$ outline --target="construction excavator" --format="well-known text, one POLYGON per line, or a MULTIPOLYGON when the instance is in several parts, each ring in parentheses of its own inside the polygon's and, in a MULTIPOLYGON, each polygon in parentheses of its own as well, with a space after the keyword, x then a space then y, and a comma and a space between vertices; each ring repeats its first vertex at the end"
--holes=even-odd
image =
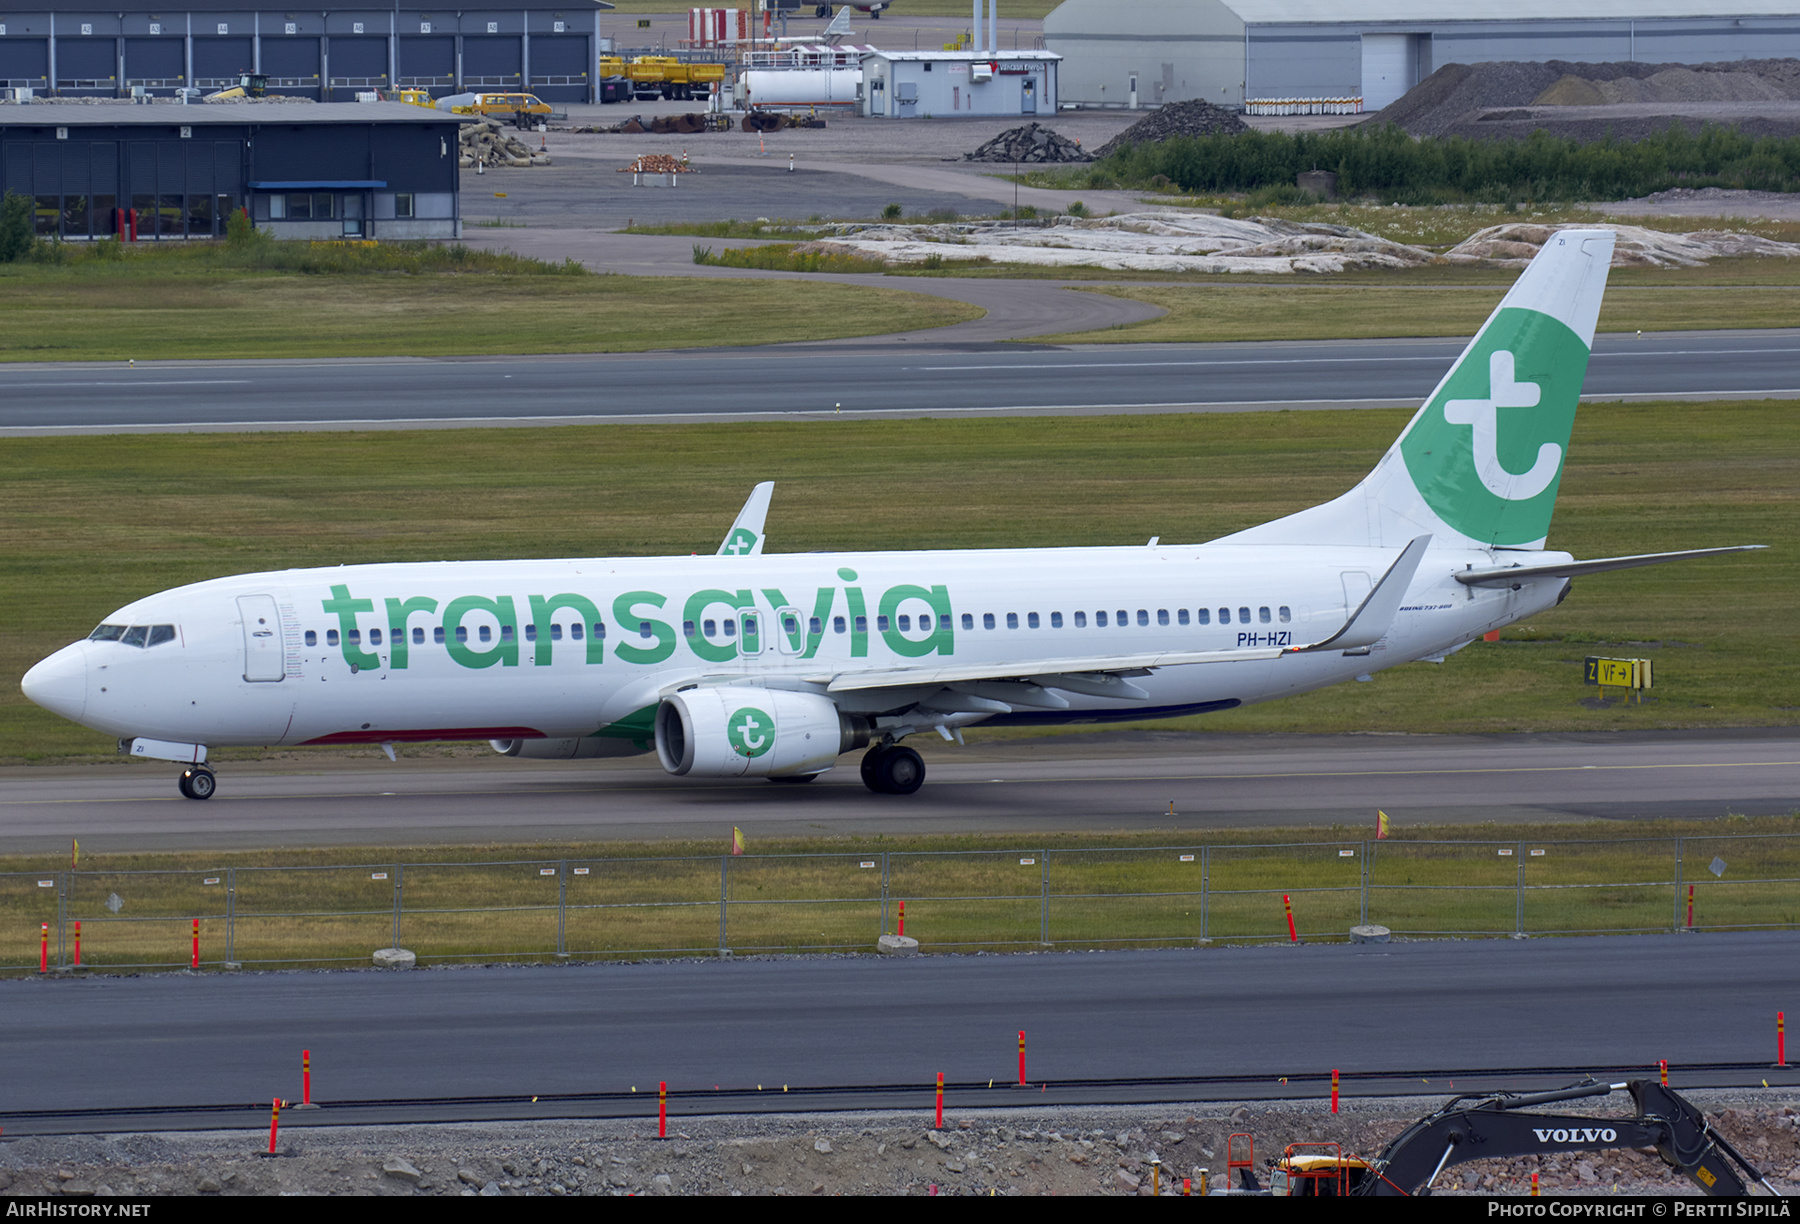
POLYGON ((1430 1194, 1443 1170, 1468 1161, 1627 1148, 1654 1149, 1671 1168, 1687 1176, 1709 1196, 1749 1195, 1752 1181, 1774 1196, 1780 1194, 1692 1103, 1657 1081, 1635 1080, 1611 1084, 1588 1081, 1563 1089, 1532 1094, 1459 1095, 1403 1131, 1378 1157, 1367 1159, 1337 1153, 1335 1144, 1292 1144, 1270 1171, 1270 1184, 1265 1192, 1247 1162, 1234 1162, 1241 1183, 1230 1192, 1268 1193, 1277 1196, 1417 1196, 1430 1194), (1634 1117, 1587 1117, 1535 1112, 1534 1107, 1566 1101, 1607 1096, 1621 1090, 1629 1092, 1638 1109, 1634 1117))

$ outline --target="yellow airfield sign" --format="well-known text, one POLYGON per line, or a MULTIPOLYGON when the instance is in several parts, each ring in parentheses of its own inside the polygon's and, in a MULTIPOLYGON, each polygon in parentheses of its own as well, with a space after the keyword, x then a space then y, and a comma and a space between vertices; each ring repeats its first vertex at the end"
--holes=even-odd
POLYGON ((1589 656, 1584 660, 1584 684, 1592 686, 1607 686, 1642 690, 1652 688, 1652 665, 1649 659, 1620 659, 1589 656))

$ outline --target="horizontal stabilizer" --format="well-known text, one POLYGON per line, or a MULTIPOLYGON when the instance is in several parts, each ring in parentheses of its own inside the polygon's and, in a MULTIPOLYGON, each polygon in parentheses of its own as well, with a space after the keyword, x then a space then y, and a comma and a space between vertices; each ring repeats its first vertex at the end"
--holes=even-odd
POLYGON ((1482 587, 1510 587, 1528 579, 1551 577, 1570 578, 1583 575, 1654 565, 1675 561, 1764 549, 1766 545, 1749 545, 1648 554, 1561 563, 1465 570, 1454 574, 1455 579, 1464 585, 1482 587))

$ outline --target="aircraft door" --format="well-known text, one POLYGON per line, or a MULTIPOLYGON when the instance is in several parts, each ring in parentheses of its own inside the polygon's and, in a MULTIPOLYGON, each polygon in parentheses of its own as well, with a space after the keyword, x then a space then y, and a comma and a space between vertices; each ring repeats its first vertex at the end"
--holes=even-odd
POLYGON ((281 625, 275 599, 267 594, 238 597, 243 628, 245 657, 244 680, 254 682, 280 682, 285 675, 284 652, 281 625))
POLYGON ((762 650, 761 627, 761 613, 752 611, 743 614, 740 618, 739 649, 740 655, 746 657, 759 655, 762 650))
POLYGON ((775 641, 778 651, 783 655, 797 657, 803 653, 806 645, 806 618, 798 608, 784 607, 776 610, 775 617, 777 630, 775 641))

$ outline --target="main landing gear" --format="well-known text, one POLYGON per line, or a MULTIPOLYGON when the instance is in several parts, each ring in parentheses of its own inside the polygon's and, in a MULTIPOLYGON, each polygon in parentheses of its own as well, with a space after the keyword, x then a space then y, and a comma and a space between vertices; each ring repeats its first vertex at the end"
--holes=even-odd
POLYGON ((922 758, 915 750, 903 746, 878 744, 870 749, 861 762, 861 776, 866 787, 877 793, 907 795, 915 792, 922 786, 926 772, 922 758))
POLYGON ((213 771, 203 765, 196 765, 183 771, 178 781, 178 788, 184 797, 196 800, 210 799, 215 792, 217 784, 213 771))

